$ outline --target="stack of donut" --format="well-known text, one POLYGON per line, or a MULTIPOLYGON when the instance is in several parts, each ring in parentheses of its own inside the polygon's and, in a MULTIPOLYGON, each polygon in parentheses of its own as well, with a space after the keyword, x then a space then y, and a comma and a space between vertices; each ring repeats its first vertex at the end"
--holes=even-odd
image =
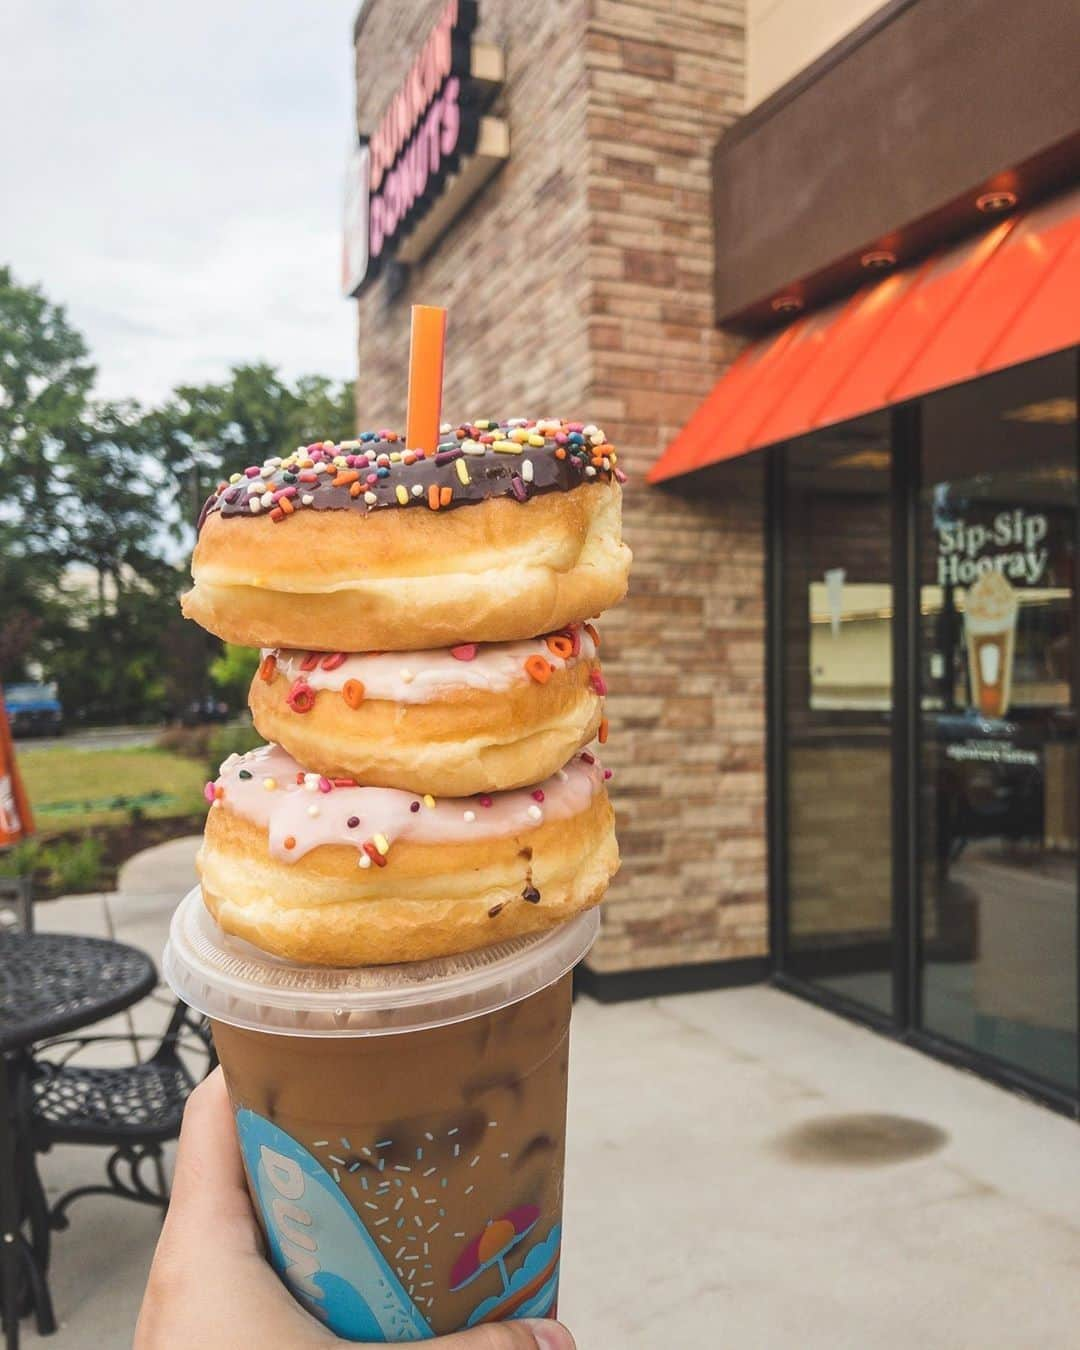
POLYGON ((227 761, 206 791, 211 806, 199 865, 204 901, 223 929, 285 959, 336 966, 411 961, 458 953, 555 925, 599 901, 619 863, 604 770, 589 743, 606 739, 598 633, 590 620, 625 594, 631 554, 621 539, 621 475, 616 454, 598 427, 549 419, 443 425, 434 453, 411 449, 395 432, 370 432, 353 441, 316 443, 250 468, 219 485, 203 509, 184 613, 225 641, 263 649, 249 698, 255 726, 270 744, 227 761))

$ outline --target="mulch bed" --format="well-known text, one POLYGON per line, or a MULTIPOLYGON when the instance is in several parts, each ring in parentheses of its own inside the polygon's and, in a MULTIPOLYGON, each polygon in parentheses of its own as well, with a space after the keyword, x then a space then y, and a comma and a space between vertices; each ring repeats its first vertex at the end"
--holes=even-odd
MULTIPOLYGON (((47 841, 49 845, 62 841, 78 842, 89 833, 102 842, 103 850, 98 873, 92 884, 78 889, 85 893, 115 890, 119 867, 131 857, 143 850, 179 837, 200 833, 205 822, 202 814, 178 817, 141 819, 110 825, 103 825, 49 835, 47 841)), ((32 874, 34 900, 52 899, 72 892, 72 888, 52 885, 47 868, 32 874)))

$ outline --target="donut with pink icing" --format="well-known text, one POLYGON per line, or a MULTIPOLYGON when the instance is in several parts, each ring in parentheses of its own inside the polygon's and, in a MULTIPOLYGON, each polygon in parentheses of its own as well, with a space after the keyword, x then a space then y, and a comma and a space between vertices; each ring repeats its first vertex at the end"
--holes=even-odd
POLYGON ((327 653, 285 649, 265 649, 249 697, 256 728, 268 741, 278 742, 304 766, 332 778, 353 778, 365 784, 451 797, 511 789, 547 778, 606 727, 603 717, 603 682, 598 653, 598 635, 591 624, 572 624, 560 632, 518 641, 399 652, 327 653))
POLYGON ((606 793, 606 772, 591 751, 580 751, 549 777, 531 787, 455 798, 358 784, 306 770, 281 747, 270 745, 227 761, 206 791, 211 807, 198 863, 204 900, 224 930, 278 956, 309 963, 342 966, 419 960, 448 955, 551 927, 598 902, 619 864, 613 813, 606 793))

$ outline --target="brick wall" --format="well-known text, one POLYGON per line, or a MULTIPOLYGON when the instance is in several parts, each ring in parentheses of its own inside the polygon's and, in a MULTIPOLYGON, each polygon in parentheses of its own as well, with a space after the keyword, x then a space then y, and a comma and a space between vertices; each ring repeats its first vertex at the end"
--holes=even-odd
MULTIPOLYGON (((406 291, 388 304, 382 278, 359 299, 357 400, 360 426, 400 425, 404 422, 410 303, 445 305, 450 312, 444 394, 446 418, 561 414, 562 408, 583 409, 588 389, 587 205, 584 173, 586 78, 581 38, 582 0, 546 0, 540 5, 522 5, 519 0, 481 0, 478 37, 505 47, 508 77, 496 111, 510 117, 511 159, 421 264, 412 267, 406 291)), ((358 126, 370 132, 442 9, 444 0, 368 0, 359 30, 356 53, 358 126)))
POLYGON ((755 471, 717 474, 708 492, 682 495, 646 487, 642 473, 684 423, 735 352, 732 343, 714 328, 712 303, 711 151, 720 133, 743 109, 744 5, 713 0, 590 0, 586 28, 591 380, 589 407, 619 448, 632 479, 625 496, 625 530, 636 555, 630 601, 606 622, 613 733, 607 757, 613 766, 624 863, 592 962, 599 971, 758 955, 766 950, 764 775, 764 623, 761 480, 755 471))
MULTIPOLYGON (((631 479, 625 498, 626 533, 636 556, 630 599, 603 624, 613 734, 604 757, 615 769, 614 793, 624 860, 590 964, 600 972, 756 955, 766 950, 764 783, 764 616, 761 481, 756 465, 716 475, 708 493, 663 493, 645 486, 642 473, 688 417, 734 352, 712 323, 711 149, 720 132, 742 110, 744 53, 742 0, 548 0, 540 6, 481 0, 481 36, 506 46, 509 76, 500 110, 511 122, 511 160, 423 263, 412 269, 407 291, 388 306, 382 281, 359 300, 359 415, 362 426, 402 421, 410 302, 445 304, 451 309, 444 404, 448 417, 548 412, 598 421, 617 445, 631 479)), ((359 126, 369 130, 439 9, 435 0, 369 0, 357 47, 359 126)))

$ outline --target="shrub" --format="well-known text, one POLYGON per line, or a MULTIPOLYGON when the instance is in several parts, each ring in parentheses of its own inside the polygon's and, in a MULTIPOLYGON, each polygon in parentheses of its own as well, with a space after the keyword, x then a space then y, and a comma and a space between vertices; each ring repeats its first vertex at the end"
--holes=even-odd
POLYGON ((10 877, 38 876, 49 889, 63 893, 98 890, 102 880, 102 861, 105 849, 102 840, 88 833, 81 838, 74 840, 58 840, 52 843, 35 840, 24 841, 0 857, 0 875, 10 877))
POLYGON ((43 846, 39 841, 31 839, 22 841, 7 851, 0 854, 0 876, 13 878, 29 876, 42 866, 41 857, 43 846))
POLYGON ((98 889, 101 877, 101 866, 104 850, 102 840, 88 833, 82 839, 74 841, 59 841, 52 845, 46 845, 41 851, 39 864, 48 868, 50 872, 50 883, 63 892, 82 892, 98 889))
POLYGON ((238 722, 215 728, 209 739, 207 750, 207 767, 209 776, 213 778, 217 776, 220 765, 230 754, 241 754, 263 743, 262 739, 248 718, 238 722))
POLYGON ((212 736, 219 729, 209 725, 190 727, 175 724, 164 729, 158 737, 155 743, 156 748, 200 761, 206 761, 210 754, 209 746, 212 736))

